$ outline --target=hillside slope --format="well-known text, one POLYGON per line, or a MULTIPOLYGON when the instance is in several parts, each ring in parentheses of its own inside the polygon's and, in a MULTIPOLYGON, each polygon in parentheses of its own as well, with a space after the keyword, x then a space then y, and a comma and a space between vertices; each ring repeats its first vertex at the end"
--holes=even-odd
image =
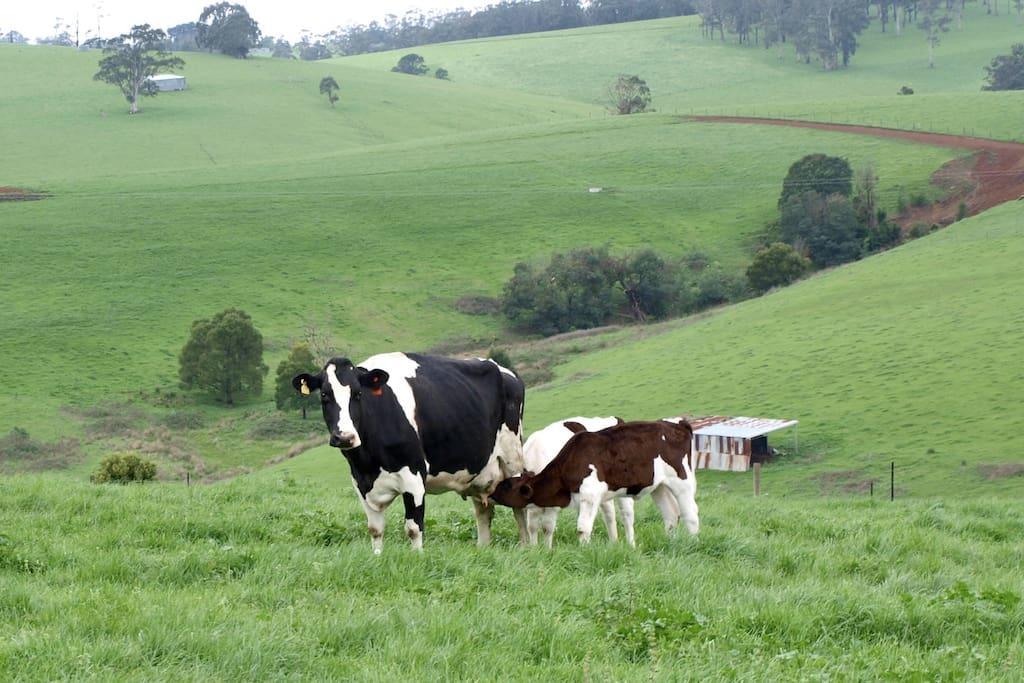
MULTIPOLYGON (((865 493, 868 481, 887 482, 889 461, 897 462, 899 492, 915 496, 1024 491, 1024 459, 1015 443, 1024 421, 1018 402, 1024 391, 1024 371, 1018 357, 1024 341, 1024 282, 1018 272, 1024 253, 1024 207, 1013 202, 868 260, 848 265, 761 298, 730 307, 706 319, 668 325, 664 333, 575 357, 559 368, 557 380, 528 395, 528 427, 536 428, 565 415, 614 413, 633 419, 685 413, 777 416, 799 419, 800 454, 768 468, 766 489, 776 495, 799 492, 865 493)), ((748 485, 730 474, 711 480, 739 486, 748 485)), ((792 452, 791 435, 776 444, 792 452)))
MULTIPOLYGON (((848 68, 826 74, 818 65, 798 63, 788 45, 781 50, 738 46, 732 36, 725 43, 702 37, 698 17, 692 16, 535 34, 431 45, 414 48, 430 65, 447 67, 456 82, 503 87, 576 100, 597 106, 607 106, 606 90, 618 73, 640 74, 651 87, 654 108, 663 112, 790 116, 794 117, 924 129, 1024 140, 1024 93, 981 93, 985 67, 995 55, 1008 53, 1012 43, 1024 41, 1024 32, 1015 15, 989 16, 979 4, 968 3, 965 13, 965 27, 943 34, 934 70, 927 67, 927 46, 922 31, 910 26, 897 37, 891 23, 884 35, 877 20, 859 37, 860 46, 848 68), (896 96, 903 85, 911 86, 917 93, 911 97, 896 96)), ((340 63, 386 72, 406 50, 345 57, 340 63)))
MULTIPOLYGON (((351 69, 335 111, 316 97, 313 67, 298 62, 242 62, 206 55, 188 56, 192 91, 159 95, 140 116, 88 114, 84 101, 118 104, 115 91, 88 80, 88 55, 68 50, 23 48, 12 53, 58 71, 73 96, 42 118, 57 132, 18 138, 3 185, 22 183, 53 192, 48 200, 0 205, 0 232, 5 244, 5 274, 0 290, 8 303, 0 343, 0 383, 21 389, 0 395, 0 435, 17 425, 48 438, 76 431, 77 422, 58 417, 61 407, 131 402, 143 391, 176 392, 177 355, 192 321, 234 305, 251 313, 267 340, 272 367, 312 321, 333 335, 339 348, 357 358, 384 349, 424 349, 442 343, 491 342, 507 334, 498 316, 465 316, 454 305, 465 294, 497 295, 517 260, 538 261, 559 250, 608 243, 615 251, 653 245, 671 257, 698 250, 732 270, 744 267, 753 239, 773 216, 780 181, 792 161, 812 151, 846 156, 856 166, 872 162, 879 173, 882 202, 892 208, 898 196, 928 191, 928 175, 958 152, 848 136, 800 131, 771 132, 682 123, 672 115, 537 123, 551 112, 529 108, 538 98, 498 93, 491 99, 476 97, 482 88, 351 69), (410 102, 399 121, 376 118, 348 89, 362 77, 368 92, 410 102), (75 390, 55 393, 46 385, 21 381, 27 372, 46 367, 69 379, 75 390), (420 127, 419 111, 438 88, 450 96, 437 118, 420 127), (380 145, 354 139, 360 126, 379 126, 387 133, 380 145), (305 94, 293 102, 273 89, 292 78, 305 94), (215 97, 206 83, 222 84, 225 92, 215 97), (107 137, 104 126, 132 133, 107 137), (80 118, 81 143, 70 145, 80 118)), ((15 79, 18 89, 0 117, 9 126, 41 126, 29 114, 38 85, 15 79)))

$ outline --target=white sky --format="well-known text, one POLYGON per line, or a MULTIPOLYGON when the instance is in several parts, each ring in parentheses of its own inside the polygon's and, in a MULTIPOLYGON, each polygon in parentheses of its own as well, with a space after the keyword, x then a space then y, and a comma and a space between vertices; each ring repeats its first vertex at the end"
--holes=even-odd
MULTIPOLYGON (((73 36, 76 15, 80 23, 80 41, 96 33, 98 15, 102 38, 127 32, 132 25, 146 23, 165 30, 171 26, 196 20, 206 5, 213 4, 218 0, 1 0, 0 5, 0 34, 13 29, 19 31, 29 39, 53 35, 56 17, 62 17, 64 22, 72 25, 70 32, 73 36)), ((230 0, 243 5, 258 23, 264 35, 282 36, 294 42, 305 29, 312 33, 323 33, 340 26, 382 20, 389 13, 401 16, 411 9, 436 10, 451 10, 459 7, 476 8, 489 4, 484 0, 329 0, 230 0)))

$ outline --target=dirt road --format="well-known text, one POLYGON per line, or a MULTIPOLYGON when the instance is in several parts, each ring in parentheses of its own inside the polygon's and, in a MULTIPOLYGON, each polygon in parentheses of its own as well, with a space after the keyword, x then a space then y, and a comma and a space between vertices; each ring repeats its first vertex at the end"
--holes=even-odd
POLYGON ((786 126, 879 137, 949 148, 970 150, 974 152, 969 158, 950 161, 933 174, 932 182, 947 192, 944 199, 929 206, 912 208, 896 218, 904 228, 919 223, 947 225, 955 220, 960 202, 965 203, 970 216, 1005 202, 1024 198, 1024 144, 973 137, 866 126, 795 120, 746 117, 708 116, 692 116, 687 119, 702 122, 786 126))

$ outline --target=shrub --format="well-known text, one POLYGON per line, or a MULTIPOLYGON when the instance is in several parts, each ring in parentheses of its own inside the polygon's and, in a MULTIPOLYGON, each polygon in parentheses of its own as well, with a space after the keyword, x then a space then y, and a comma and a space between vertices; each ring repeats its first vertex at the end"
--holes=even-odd
POLYGON ((852 168, 846 159, 820 154, 810 154, 792 164, 783 182, 783 186, 778 205, 781 209, 791 197, 814 191, 824 197, 834 194, 848 197, 852 194, 853 186, 852 182, 853 174, 852 168))
POLYGON ((910 203, 912 207, 919 208, 924 207, 928 205, 929 201, 927 197, 924 193, 915 193, 911 198, 910 203))
POLYGON ((914 90, 904 84, 897 93, 899 95, 914 95, 914 90))
POLYGON ((1013 44, 1010 55, 1000 55, 993 59, 990 65, 985 67, 987 74, 986 78, 988 84, 983 86, 983 90, 1024 90, 1024 43, 1013 44))
POLYGON ((428 68, 424 63, 424 58, 418 54, 410 53, 401 57, 396 66, 391 69, 392 72, 403 73, 411 75, 421 75, 427 72, 428 68))
POLYGON ((94 483, 118 483, 125 484, 133 482, 143 482, 153 480, 156 475, 156 463, 143 459, 133 453, 116 453, 108 456, 101 462, 97 470, 91 475, 90 480, 94 483))
POLYGON ((956 221, 960 221, 968 217, 969 213, 968 207, 965 201, 961 201, 958 205, 956 219, 956 221))
POLYGON ((204 426, 205 420, 203 414, 197 411, 180 410, 176 410, 164 416, 161 422, 170 429, 179 430, 187 430, 198 429, 204 426))
POLYGON ((506 350, 497 348, 489 350, 489 358, 499 365, 510 370, 515 371, 510 357, 506 350))
POLYGON ((902 235, 900 228, 897 224, 887 220, 885 213, 879 210, 879 218, 875 227, 868 229, 868 234, 866 242, 866 249, 870 252, 874 252, 889 248, 896 245, 901 241, 902 235))
POLYGON ((909 236, 914 239, 922 237, 930 232, 930 228, 925 222, 918 222, 913 224, 908 232, 909 236))
POLYGON ((624 115, 639 113, 646 111, 651 101, 651 94, 645 80, 636 75, 621 74, 609 88, 608 95, 612 111, 617 114, 624 115))
POLYGON ((516 264, 513 278, 507 282, 503 290, 502 309, 506 317, 513 323, 547 336, 576 329, 586 329, 604 324, 614 308, 612 284, 607 247, 575 249, 567 254, 555 254, 546 268, 539 272, 527 263, 516 264))
POLYGON ((443 80, 449 80, 449 73, 447 69, 440 67, 435 70, 435 78, 443 80))
POLYGON ((763 293, 774 287, 787 285, 801 278, 810 269, 810 261, 799 253, 789 245, 782 243, 775 243, 758 252, 746 272, 747 279, 751 289, 756 292, 763 293))
POLYGON ((782 208, 781 226, 784 240, 795 247, 806 247, 812 261, 819 267, 826 267, 858 259, 861 255, 867 232, 858 220, 849 198, 839 195, 823 197, 816 192, 809 191, 789 198, 782 208))
POLYGON ((697 279, 694 305, 698 310, 727 303, 742 298, 745 290, 745 284, 739 276, 726 272, 717 262, 704 270, 697 279))

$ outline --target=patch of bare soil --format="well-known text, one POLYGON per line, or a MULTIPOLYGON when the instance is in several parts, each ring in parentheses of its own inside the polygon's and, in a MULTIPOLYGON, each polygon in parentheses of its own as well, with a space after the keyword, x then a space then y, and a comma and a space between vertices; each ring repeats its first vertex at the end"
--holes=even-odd
POLYGON ((989 480, 994 480, 1017 476, 1024 476, 1024 463, 1003 463, 1001 464, 978 464, 978 470, 979 474, 989 480))
POLYGON ((865 493, 869 491, 872 480, 863 476, 863 472, 856 470, 838 470, 815 475, 813 478, 818 485, 822 495, 828 495, 858 493, 865 493))
POLYGON ((950 161, 932 175, 932 182, 946 193, 943 199, 928 206, 911 208, 896 218, 904 229, 918 223, 948 225, 956 220, 961 201, 966 205, 968 215, 973 215, 1008 201, 1024 199, 1024 144, 973 137, 876 127, 795 120, 746 117, 709 116, 694 116, 687 119, 704 122, 786 126, 874 136, 942 147, 975 151, 969 158, 950 161))
POLYGON ((49 197, 48 193, 7 186, 0 186, 0 202, 7 201, 34 201, 43 199, 49 197))

